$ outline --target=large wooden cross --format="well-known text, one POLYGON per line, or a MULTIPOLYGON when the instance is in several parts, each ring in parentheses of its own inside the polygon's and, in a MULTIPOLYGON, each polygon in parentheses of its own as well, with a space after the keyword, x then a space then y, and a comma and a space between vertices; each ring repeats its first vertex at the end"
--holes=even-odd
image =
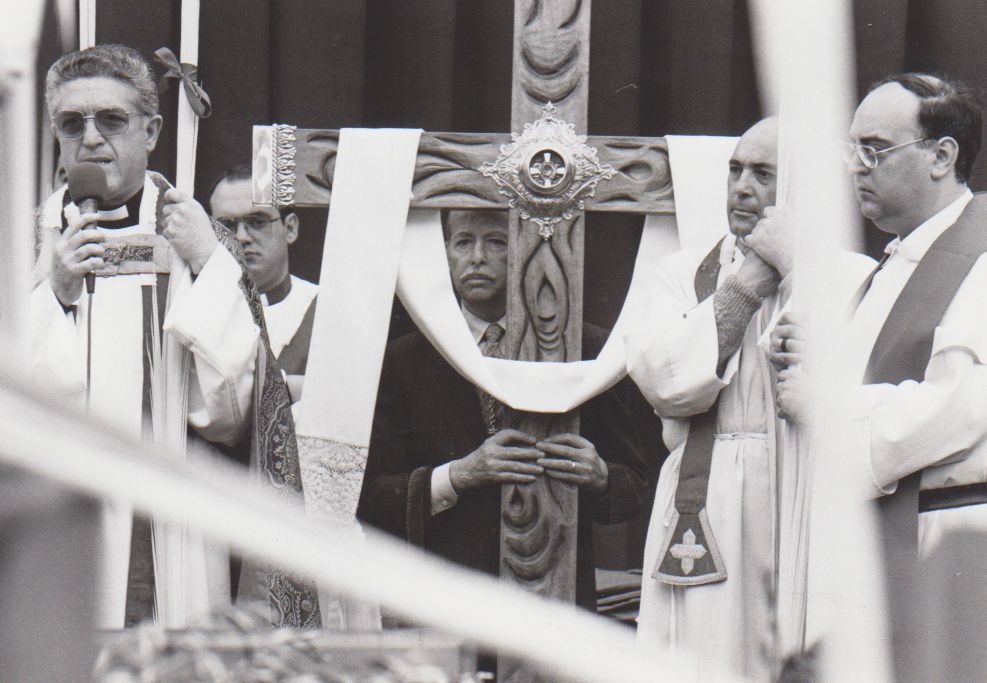
MULTIPOLYGON (((662 138, 592 136, 581 142, 587 123, 590 20, 590 0, 515 0, 512 111, 513 140, 510 134, 423 133, 414 177, 413 208, 505 208, 510 200, 507 337, 511 357, 520 360, 573 361, 581 359, 584 210, 674 214, 667 146, 662 138)), ((575 601, 577 492, 573 486, 545 477, 530 485, 504 485, 502 492, 501 575, 551 599, 575 601)), ((255 128, 255 135, 274 157, 293 158, 294 163, 276 170, 269 203, 313 207, 327 207, 331 194, 339 131, 273 126, 255 128)), ((512 414, 513 424, 538 437, 561 432, 578 432, 578 413, 562 415, 512 414)), ((533 681, 537 675, 511 662, 500 662, 501 681, 533 681)))

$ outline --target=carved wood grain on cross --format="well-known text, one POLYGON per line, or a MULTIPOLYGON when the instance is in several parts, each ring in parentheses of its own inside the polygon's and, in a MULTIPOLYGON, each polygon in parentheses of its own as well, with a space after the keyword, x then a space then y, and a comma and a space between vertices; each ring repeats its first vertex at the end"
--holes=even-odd
MULTIPOLYGON (((498 187, 482 176, 479 170, 483 163, 496 159, 501 146, 510 142, 510 134, 433 133, 425 132, 421 137, 414 178, 412 206, 416 208, 506 208, 507 199, 498 192, 498 187)), ((662 138, 588 136, 587 143, 597 149, 601 163, 611 165, 618 173, 613 179, 598 186, 595 195, 585 200, 586 210, 671 214, 674 210, 667 146, 662 138)), ((330 201, 339 134, 338 130, 300 129, 295 132, 295 207, 325 207, 330 201)), ((269 198, 259 203, 272 203, 269 198)))
MULTIPOLYGON (((556 226, 553 238, 544 240, 511 211, 509 234, 507 329, 508 344, 517 359, 560 362, 581 360, 582 302, 584 222, 581 214, 556 226)), ((512 90, 512 129, 516 131, 537 118, 542 107, 552 101, 559 118, 573 124, 576 132, 585 134, 587 122, 590 21, 590 3, 579 0, 516 0, 512 90)), ((574 602, 576 595, 576 556, 578 491, 574 485, 544 476, 529 485, 506 485, 502 487, 501 575, 518 582, 548 598, 574 602)), ((560 416, 518 414, 516 426, 538 438, 558 433, 579 431, 578 412, 560 416)), ((498 663, 500 679, 512 683, 525 683, 540 680, 539 674, 515 659, 500 657, 498 663)))

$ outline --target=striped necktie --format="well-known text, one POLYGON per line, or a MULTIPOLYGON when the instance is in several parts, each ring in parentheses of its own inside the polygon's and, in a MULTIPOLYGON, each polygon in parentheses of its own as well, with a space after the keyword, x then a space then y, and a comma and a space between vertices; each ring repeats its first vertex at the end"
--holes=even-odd
MULTIPOLYGON (((484 420, 489 435, 494 434, 502 422, 503 406, 492 396, 481 389, 477 388, 484 420)), ((504 328, 496 323, 492 323, 486 329, 479 343, 479 349, 484 356, 498 358, 504 357, 500 342, 505 332, 504 328)))

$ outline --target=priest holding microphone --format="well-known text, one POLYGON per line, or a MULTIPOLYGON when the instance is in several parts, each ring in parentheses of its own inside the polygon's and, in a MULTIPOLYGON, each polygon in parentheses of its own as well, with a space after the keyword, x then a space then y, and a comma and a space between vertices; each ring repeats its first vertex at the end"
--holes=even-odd
MULTIPOLYGON (((256 411, 255 384, 281 380, 266 371, 269 350, 248 302, 256 293, 244 274, 234 240, 226 240, 198 203, 146 166, 162 127, 155 76, 146 60, 133 49, 119 45, 101 45, 61 57, 49 70, 45 83, 46 104, 69 183, 50 196, 41 207, 38 230, 39 250, 36 285, 30 299, 32 372, 53 401, 87 407, 94 421, 147 444, 179 451, 187 447, 188 426, 208 441, 230 444, 261 432, 262 425, 250 430, 256 411)), ((138 516, 124 503, 109 501, 103 505, 101 562, 97 586, 102 628, 121 628, 154 615, 168 627, 180 627, 230 597, 230 573, 226 555, 193 542, 186 552, 171 555, 163 527, 138 516)), ((288 419, 286 399, 271 419, 288 419)), ((297 458, 290 452, 286 467, 297 466, 297 458)))

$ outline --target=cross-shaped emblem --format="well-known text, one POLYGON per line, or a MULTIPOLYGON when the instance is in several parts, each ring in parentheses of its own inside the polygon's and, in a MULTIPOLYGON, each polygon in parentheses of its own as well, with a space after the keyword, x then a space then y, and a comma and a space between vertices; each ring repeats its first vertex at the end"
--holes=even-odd
POLYGON ((545 149, 537 152, 530 162, 527 171, 527 176, 540 188, 546 190, 554 189, 565 181, 568 170, 568 165, 560 152, 550 149, 545 149))
POLYGON ((683 536, 683 542, 673 545, 670 549, 670 554, 675 558, 681 560, 683 573, 687 575, 693 571, 695 560, 701 559, 707 552, 706 548, 700 544, 696 544, 696 535, 691 528, 686 530, 683 536))

